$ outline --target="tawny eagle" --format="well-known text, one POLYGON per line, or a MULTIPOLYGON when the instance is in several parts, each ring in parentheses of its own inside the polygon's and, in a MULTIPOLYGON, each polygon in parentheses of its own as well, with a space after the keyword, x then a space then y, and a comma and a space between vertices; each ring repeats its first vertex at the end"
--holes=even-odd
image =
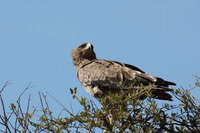
POLYGON ((145 72, 134 66, 128 64, 122 63, 116 61, 100 59, 97 59, 95 54, 93 45, 89 43, 83 43, 77 47, 72 50, 71 55, 73 59, 73 63, 76 67, 77 78, 78 78, 81 84, 85 89, 88 93, 96 98, 100 98, 107 95, 109 91, 112 92, 118 92, 122 89, 127 90, 135 87, 130 87, 130 83, 134 83, 134 85, 132 86, 138 86, 141 84, 145 85, 143 86, 148 86, 150 84, 154 85, 153 86, 153 90, 152 94, 154 95, 156 99, 168 100, 172 101, 172 96, 166 92, 171 91, 173 90, 167 86, 172 85, 176 85, 176 84, 172 82, 166 81, 158 77, 153 76, 145 72), (118 84, 121 83, 121 85, 118 84))

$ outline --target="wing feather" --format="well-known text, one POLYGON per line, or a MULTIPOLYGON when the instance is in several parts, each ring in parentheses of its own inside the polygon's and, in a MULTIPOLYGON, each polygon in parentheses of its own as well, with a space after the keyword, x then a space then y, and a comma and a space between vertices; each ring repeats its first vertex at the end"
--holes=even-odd
POLYGON ((96 86, 104 88, 107 87, 114 89, 119 89, 118 83, 122 83, 123 87, 128 88, 130 84, 134 80, 136 80, 137 83, 136 84, 138 85, 142 83, 142 84, 149 85, 147 84, 156 82, 156 78, 150 75, 143 72, 144 71, 139 71, 131 69, 130 70, 130 65, 128 68, 125 64, 113 61, 104 60, 96 59, 80 68, 77 72, 78 73, 78 77, 82 85, 93 86, 93 87, 96 86))
POLYGON ((92 86, 112 86, 118 81, 116 80, 121 80, 122 76, 120 72, 121 66, 112 62, 104 60, 94 60, 96 61, 91 61, 93 62, 87 65, 82 68, 80 68, 77 72, 79 76, 80 77, 78 77, 82 85, 83 84, 84 84, 92 86))

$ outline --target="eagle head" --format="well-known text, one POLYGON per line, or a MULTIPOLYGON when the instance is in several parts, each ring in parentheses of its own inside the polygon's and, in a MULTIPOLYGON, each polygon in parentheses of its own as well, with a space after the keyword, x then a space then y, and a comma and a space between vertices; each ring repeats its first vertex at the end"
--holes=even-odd
POLYGON ((92 44, 90 43, 85 43, 81 44, 75 48, 73 49, 72 50, 71 55, 73 59, 74 63, 74 65, 78 65, 82 60, 86 59, 93 60, 91 59, 96 59, 96 55, 93 50, 94 49, 92 44))

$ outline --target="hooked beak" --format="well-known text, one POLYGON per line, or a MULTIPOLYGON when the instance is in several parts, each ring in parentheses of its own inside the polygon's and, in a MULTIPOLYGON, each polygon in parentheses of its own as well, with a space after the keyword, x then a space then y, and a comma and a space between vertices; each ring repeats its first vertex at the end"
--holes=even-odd
POLYGON ((89 49, 87 48, 92 49, 92 44, 91 43, 87 43, 85 49, 89 49))

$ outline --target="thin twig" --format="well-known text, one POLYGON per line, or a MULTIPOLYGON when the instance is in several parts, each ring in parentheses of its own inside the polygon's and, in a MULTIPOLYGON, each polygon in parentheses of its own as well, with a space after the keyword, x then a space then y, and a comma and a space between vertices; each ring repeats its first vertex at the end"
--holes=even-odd
POLYGON ((12 83, 8 80, 7 82, 6 80, 6 82, 3 87, 2 87, 0 91, 0 96, 1 94, 6 87, 10 84, 12 83))
POLYGON ((8 125, 9 120, 7 116, 5 107, 3 99, 1 94, 8 84, 11 84, 9 83, 11 82, 7 81, 0 91, 0 97, 1 103, 3 110, 3 118, 1 117, 2 120, 6 129, 6 132, 11 132, 11 131, 8 125), (4 121, 3 122, 3 120, 4 120, 4 121))

